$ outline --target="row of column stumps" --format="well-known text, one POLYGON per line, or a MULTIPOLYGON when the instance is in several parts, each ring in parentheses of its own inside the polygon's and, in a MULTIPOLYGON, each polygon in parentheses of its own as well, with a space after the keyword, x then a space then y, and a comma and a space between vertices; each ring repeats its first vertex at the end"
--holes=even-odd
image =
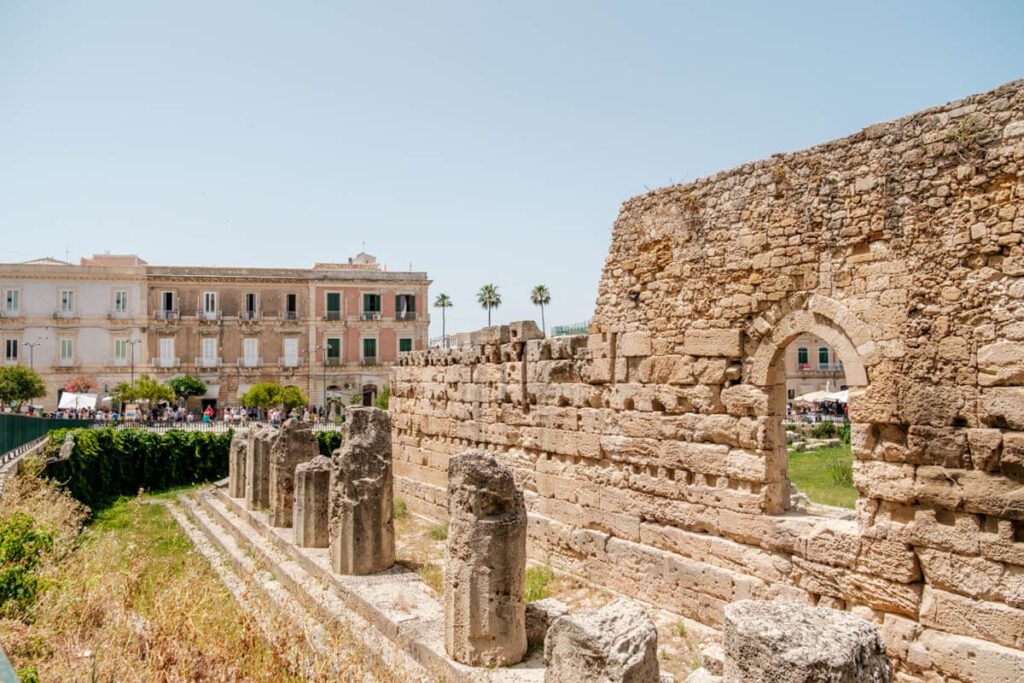
MULTIPOLYGON (((454 660, 470 666, 493 667, 519 663, 527 651, 527 623, 532 620, 531 638, 543 643, 546 682, 621 681, 652 683, 660 681, 655 624, 639 603, 622 597, 601 608, 569 613, 562 605, 527 607, 524 597, 527 516, 522 493, 511 470, 490 453, 473 449, 450 458, 448 465, 448 537, 446 545, 443 604, 445 652, 454 660)), ((273 526, 293 526, 297 546, 328 547, 332 569, 339 574, 370 574, 390 569, 395 559, 390 415, 376 408, 349 408, 343 430, 343 444, 330 458, 317 455, 317 441, 307 425, 291 419, 278 430, 265 426, 234 434, 229 455, 229 496, 245 498, 247 509, 268 510, 273 526)), ((726 607, 723 668, 715 672, 699 669, 691 678, 695 681, 761 681, 775 683, 814 681, 892 681, 892 669, 875 626, 848 613, 785 602, 744 601, 726 607)))

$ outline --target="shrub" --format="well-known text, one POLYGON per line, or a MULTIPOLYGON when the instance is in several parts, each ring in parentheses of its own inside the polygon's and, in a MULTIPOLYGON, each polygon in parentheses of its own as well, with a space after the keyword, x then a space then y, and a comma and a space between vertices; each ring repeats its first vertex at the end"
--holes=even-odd
POLYGON ((528 567, 525 573, 524 590, 524 598, 527 603, 543 599, 550 595, 550 591, 548 585, 554 578, 554 573, 550 565, 546 564, 538 566, 528 567))
POLYGON ((811 431, 811 437, 819 439, 835 437, 837 429, 834 423, 826 421, 815 424, 811 431))
POLYGON ((340 448, 342 444, 342 436, 341 432, 335 431, 321 431, 315 433, 318 442, 319 454, 330 457, 336 449, 340 448))
POLYGON ((449 523, 447 520, 441 524, 432 526, 429 531, 429 536, 435 540, 444 540, 448 538, 449 523))
POLYGON ((840 431, 840 439, 843 444, 850 445, 851 441, 851 425, 849 421, 845 421, 840 431))
POLYGON ((39 527, 35 519, 24 512, 18 511, 0 522, 0 615, 16 614, 33 603, 39 591, 44 587, 44 583, 35 570, 42 560, 44 554, 49 552, 53 549, 54 534, 39 527))
MULTIPOLYGON (((233 433, 191 432, 172 430, 162 434, 136 429, 115 430, 109 427, 100 430, 78 429, 75 433, 75 446, 70 458, 49 463, 43 473, 56 480, 77 499, 94 509, 105 506, 121 495, 136 495, 139 489, 157 490, 215 480, 225 477, 228 471, 228 454, 233 433)), ((50 454, 62 444, 67 430, 55 430, 50 433, 50 454)))

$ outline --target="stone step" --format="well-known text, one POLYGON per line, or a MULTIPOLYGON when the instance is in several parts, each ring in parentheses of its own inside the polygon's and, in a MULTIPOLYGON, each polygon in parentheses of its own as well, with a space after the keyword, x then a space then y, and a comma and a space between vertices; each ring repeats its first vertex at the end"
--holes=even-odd
MULTIPOLYGON (((201 507, 197 501, 182 494, 178 499, 187 519, 182 519, 182 513, 171 506, 172 513, 243 607, 252 611, 271 644, 278 640, 294 643, 297 637, 322 659, 331 663, 342 678, 349 673, 350 652, 354 649, 362 662, 375 660, 379 668, 401 671, 408 681, 436 681, 399 648, 382 637, 371 625, 351 613, 329 589, 268 546, 263 550, 269 554, 254 553, 249 545, 229 531, 222 520, 201 507), (281 630, 291 630, 292 639, 281 630), (206 548, 212 545, 214 558, 206 548)), ((312 672, 316 664, 309 656, 301 664, 312 672)))
MULTIPOLYGON (((198 505, 229 532, 240 545, 269 566, 282 567, 281 571, 298 569, 339 599, 344 611, 353 613, 373 626, 377 632, 399 647, 435 679, 505 681, 543 681, 544 673, 541 653, 513 667, 488 669, 465 666, 448 658, 444 649, 443 608, 435 594, 417 574, 398 565, 382 573, 365 576, 337 575, 331 570, 327 548, 298 548, 293 543, 293 529, 271 527, 266 512, 245 510, 244 499, 231 498, 223 485, 195 494, 198 505)), ((302 582, 284 582, 294 584, 297 591, 301 589, 302 582)), ((337 608, 324 609, 328 618, 337 608)))

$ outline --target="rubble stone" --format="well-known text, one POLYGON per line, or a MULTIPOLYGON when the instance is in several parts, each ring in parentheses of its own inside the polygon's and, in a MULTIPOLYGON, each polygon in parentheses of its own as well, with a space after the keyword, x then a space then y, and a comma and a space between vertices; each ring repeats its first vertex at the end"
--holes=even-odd
POLYGON ((547 631, 551 624, 555 619, 568 613, 568 607, 554 598, 546 598, 525 604, 525 620, 528 646, 543 646, 547 631))
POLYGON ((446 650, 454 660, 473 666, 500 666, 517 663, 525 653, 527 646, 524 596, 527 518, 521 490, 515 483, 512 472, 491 454, 477 450, 454 455, 448 462, 447 498, 449 526, 445 555, 444 597, 446 650))

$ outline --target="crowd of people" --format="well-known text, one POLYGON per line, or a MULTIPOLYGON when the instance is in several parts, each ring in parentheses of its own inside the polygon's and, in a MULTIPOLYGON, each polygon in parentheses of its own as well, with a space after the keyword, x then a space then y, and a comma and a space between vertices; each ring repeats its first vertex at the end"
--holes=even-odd
MULTIPOLYGON (((99 421, 110 421, 129 420, 147 422, 197 422, 210 423, 219 421, 230 425, 243 424, 253 421, 266 421, 276 425, 291 417, 308 422, 312 422, 325 419, 326 413, 322 407, 308 406, 293 409, 287 412, 277 408, 266 410, 258 408, 246 408, 239 406, 216 409, 212 406, 201 409, 188 410, 179 406, 162 406, 123 415, 114 407, 82 409, 60 409, 49 412, 30 406, 26 415, 54 419, 65 419, 99 421)), ((6 406, 5 411, 10 413, 10 407, 6 406)))

